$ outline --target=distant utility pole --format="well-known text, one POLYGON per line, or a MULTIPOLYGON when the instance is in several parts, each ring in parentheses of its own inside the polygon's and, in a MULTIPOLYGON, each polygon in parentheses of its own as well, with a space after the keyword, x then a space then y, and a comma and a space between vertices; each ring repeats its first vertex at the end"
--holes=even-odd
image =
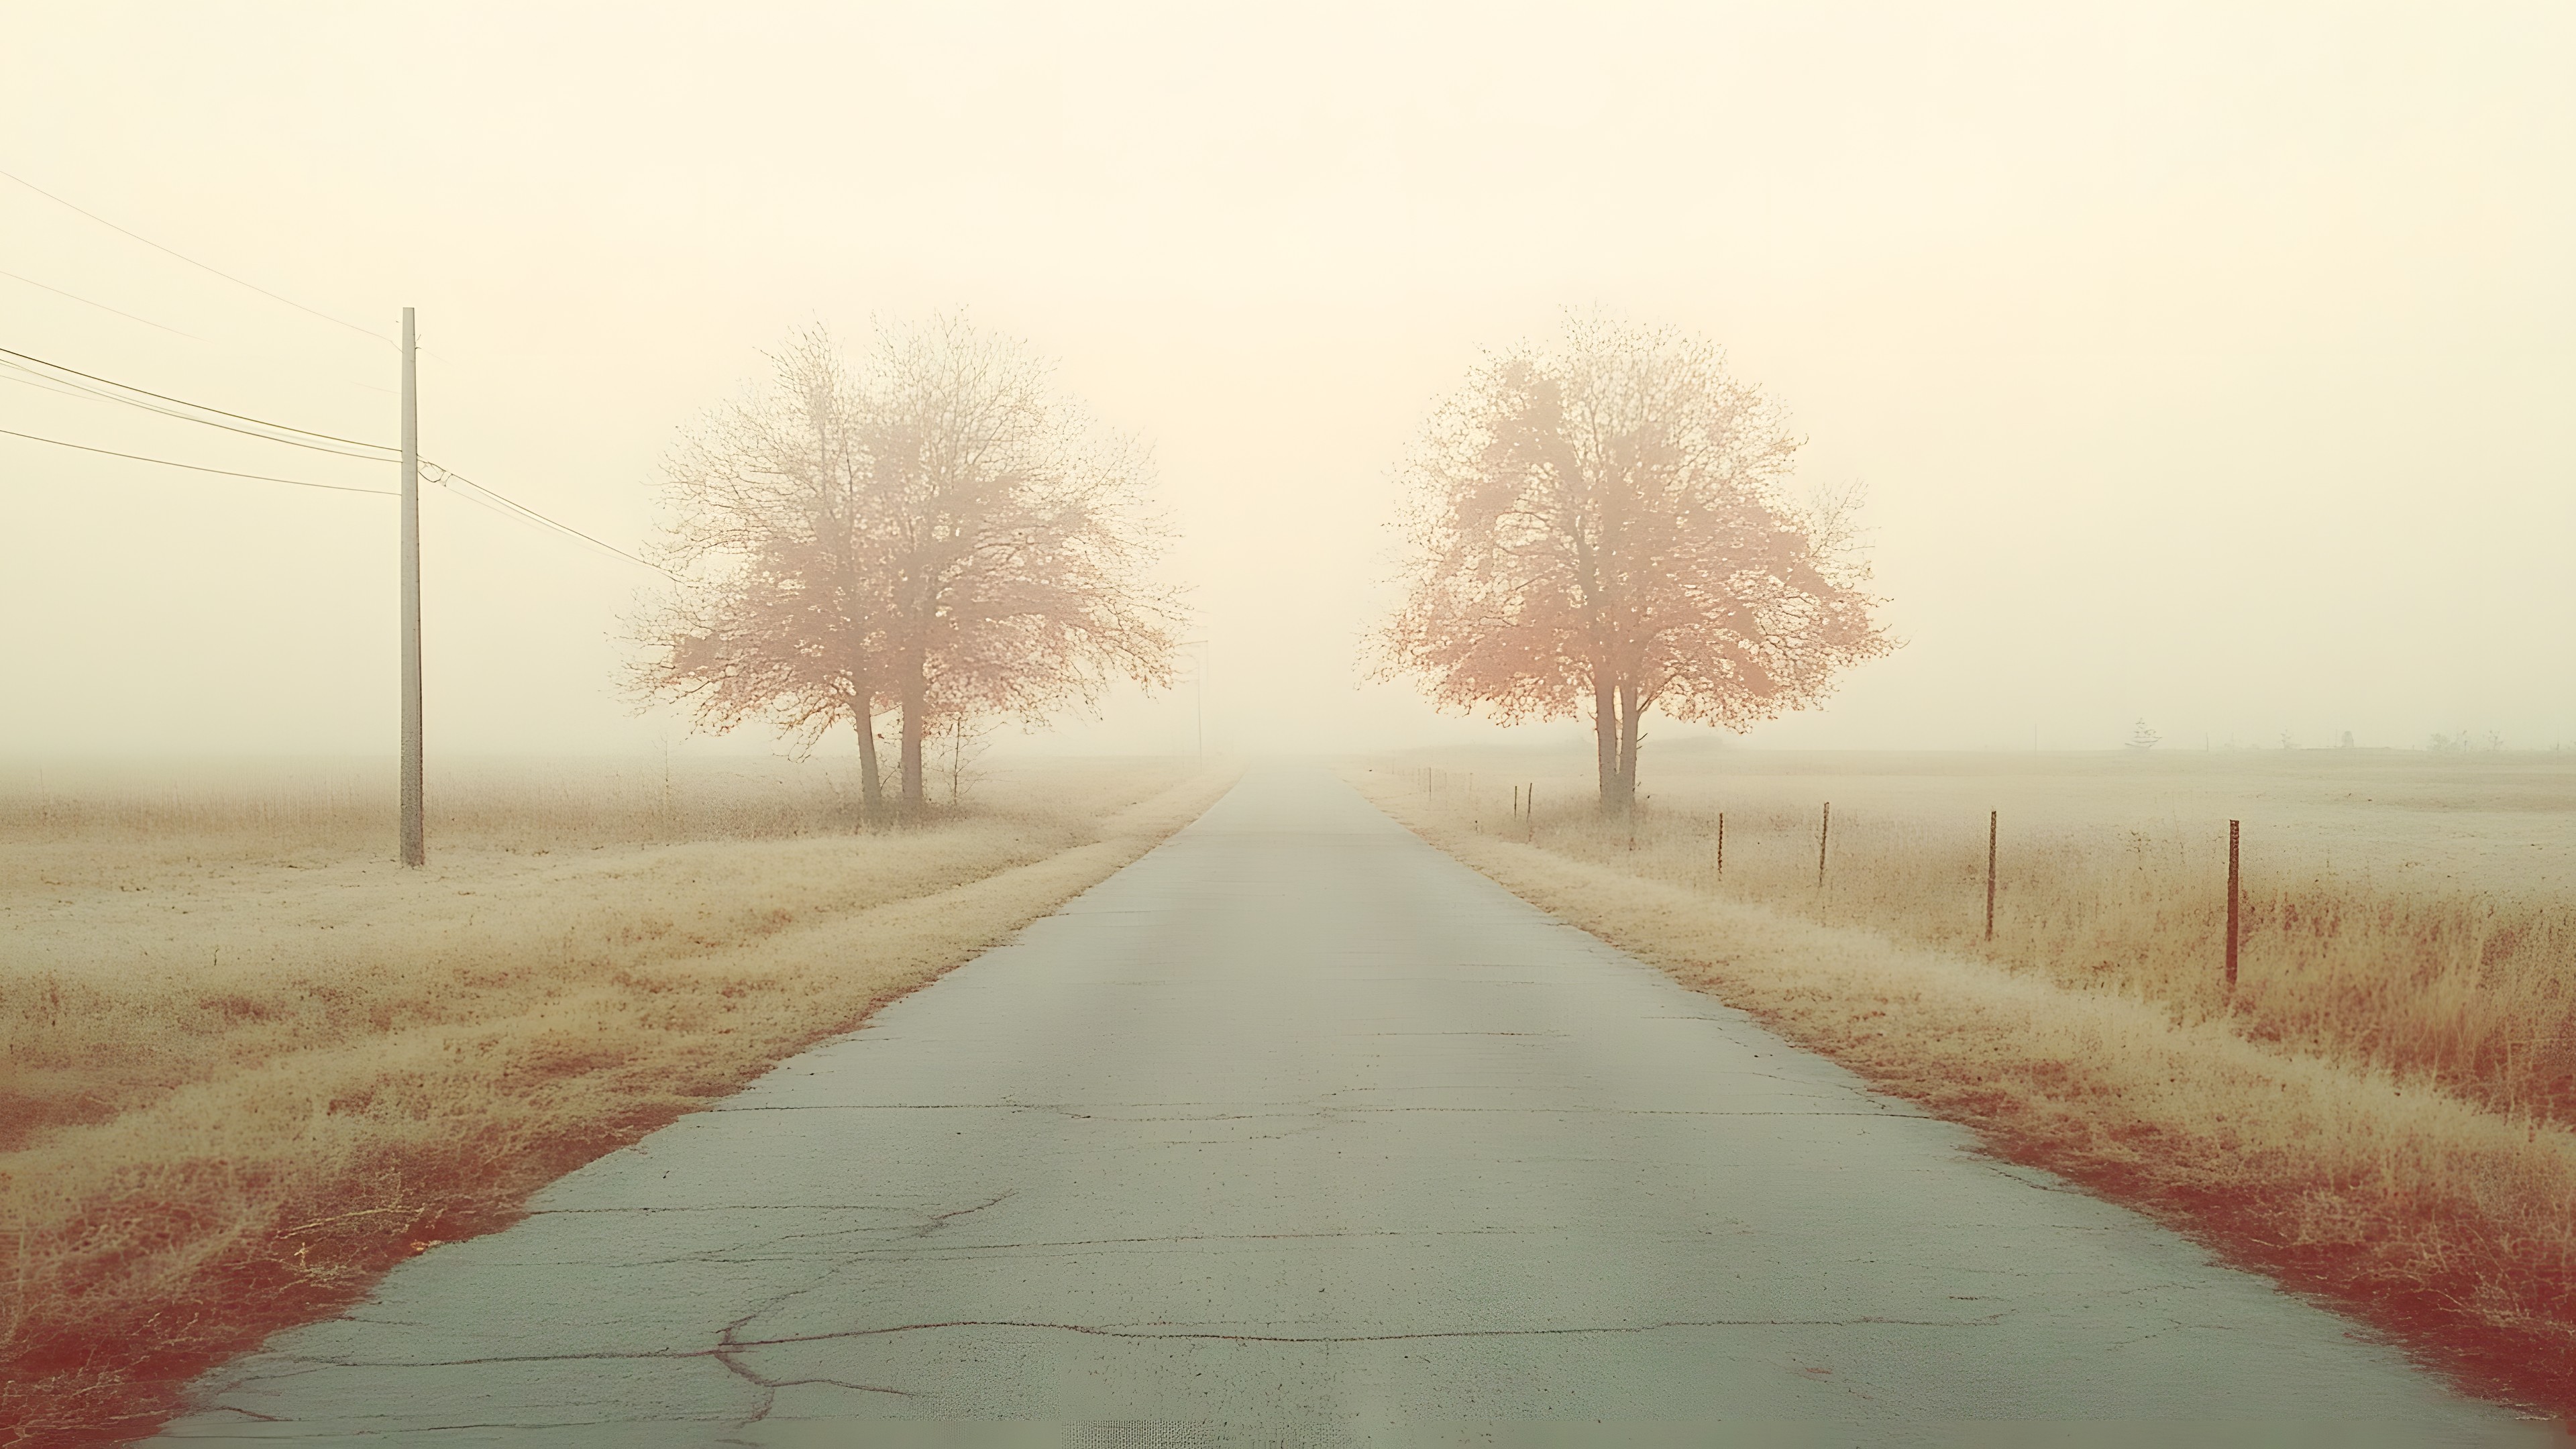
POLYGON ((2229 824, 2228 885, 2225 956, 2225 983, 2231 998, 2237 983, 2239 966, 2241 883, 2240 858, 2241 821, 2231 820, 2229 824))
POLYGON ((425 821, 423 791, 423 706, 419 531, 419 458, 417 426, 415 311, 407 306, 402 311, 400 426, 401 437, 400 610, 401 699, 400 844, 402 861, 408 868, 425 865, 425 821))
POLYGON ((1999 828, 1999 811, 1990 811, 1989 848, 1986 872, 1985 939, 1989 942, 1993 941, 1995 917, 1997 852, 1999 828))

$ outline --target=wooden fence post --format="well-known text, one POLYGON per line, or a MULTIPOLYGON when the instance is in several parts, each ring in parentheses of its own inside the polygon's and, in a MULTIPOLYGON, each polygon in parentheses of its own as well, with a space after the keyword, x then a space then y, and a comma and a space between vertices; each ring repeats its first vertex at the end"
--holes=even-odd
POLYGON ((1717 817, 1716 858, 1716 877, 1721 881, 1723 876, 1725 836, 1725 813, 1720 811, 1717 817))
POLYGON ((1825 884, 1826 876, 1827 847, 1830 828, 1830 802, 1824 802, 1820 824, 1818 870, 1818 888, 1821 890, 1825 884))

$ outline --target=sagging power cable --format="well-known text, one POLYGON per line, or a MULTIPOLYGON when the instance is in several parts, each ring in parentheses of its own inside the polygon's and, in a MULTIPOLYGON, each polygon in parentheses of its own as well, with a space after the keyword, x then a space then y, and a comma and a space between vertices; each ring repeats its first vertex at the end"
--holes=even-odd
POLYGON ((227 477, 264 481, 320 490, 399 497, 398 490, 331 484, 299 479, 216 468, 173 460, 106 449, 8 429, 0 429, 0 436, 8 436, 74 450, 227 477))
POLYGON ((462 474, 429 460, 423 460, 421 466, 423 478, 494 511, 553 530, 670 578, 679 577, 663 567, 544 514, 462 474))
MULTIPOLYGON (((82 389, 98 396, 212 426, 225 426, 137 401, 143 398, 299 436, 369 450, 364 456, 380 458, 399 455, 398 447, 305 429, 223 409, 128 384, 5 347, 0 347, 0 355, 111 389, 114 393, 101 393, 95 388, 82 389)), ((267 440, 295 446, 312 447, 292 438, 271 437, 267 440)), ((341 449, 317 449, 317 451, 337 452, 341 449)), ((227 428, 238 433, 243 429, 227 428)))
MULTIPOLYGON (((66 390, 257 439, 365 461, 390 462, 401 456, 398 447, 306 429, 220 408, 133 385, 10 348, 0 347, 0 367, 66 390), (272 431, 263 433, 213 420, 222 417, 272 431)), ((443 465, 423 459, 422 477, 485 507, 562 534, 624 560, 676 579, 667 569, 524 504, 443 465)), ((399 491, 329 484, 215 468, 95 447, 0 428, 0 433, 56 446, 213 474, 329 490, 399 496, 399 491)))

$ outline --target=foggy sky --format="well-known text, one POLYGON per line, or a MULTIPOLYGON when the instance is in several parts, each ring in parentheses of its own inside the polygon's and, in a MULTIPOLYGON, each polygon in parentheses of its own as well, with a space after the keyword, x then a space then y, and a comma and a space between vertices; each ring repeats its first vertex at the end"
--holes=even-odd
MULTIPOLYGON (((1856 673, 1827 708, 1752 732, 1764 746, 2108 747, 2141 715, 2176 743, 2415 745, 2463 727, 2527 748, 2576 739, 2576 468, 2575 12, 2562 7, 1993 7, 1894 5, 1294 7, 1262 18, 1197 6, 17 5, 0 6, 0 167, 259 287, 384 332, 420 308, 424 452, 623 547, 646 537, 656 463, 679 425, 732 394, 790 328, 820 318, 860 345, 870 318, 956 306, 1062 360, 1064 385, 1153 446, 1212 670, 1205 700, 1212 748, 1331 749, 1492 736, 1355 674, 1358 637, 1385 607, 1391 467, 1403 442, 1476 357, 1595 305, 1714 336, 1810 436, 1803 477, 1868 485, 1879 586, 1904 649, 1856 673)), ((391 752, 395 725, 392 501, 209 478, 0 440, 0 753, 391 752)), ((0 269, 193 335, 181 336, 0 276, 0 345, 216 406, 361 438, 395 436, 393 349, 198 271, 0 180, 0 269)), ((618 620, 653 576, 430 489, 424 499, 428 720, 432 753, 650 749, 687 731, 617 694, 618 620)), ((391 487, 394 474, 0 381, 0 427, 257 472, 391 487)), ((1187 749, 1189 690, 1058 731, 1053 746, 1187 749)))

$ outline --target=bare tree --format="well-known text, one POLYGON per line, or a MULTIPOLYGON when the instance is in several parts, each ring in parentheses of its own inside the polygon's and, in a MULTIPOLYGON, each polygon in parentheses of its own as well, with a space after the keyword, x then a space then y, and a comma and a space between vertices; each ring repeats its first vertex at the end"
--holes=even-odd
POLYGON ((771 377, 747 397, 714 412, 675 447, 665 463, 664 532, 655 553, 680 582, 672 594, 634 621, 646 653, 632 679, 640 694, 684 703, 702 727, 723 731, 763 717, 808 746, 842 723, 853 727, 860 751, 863 812, 871 820, 883 818, 885 803, 874 722, 885 696, 882 656, 891 607, 887 585, 888 535, 862 440, 861 400, 825 328, 795 332, 771 359, 771 377))
POLYGON ((1670 331, 1571 316, 1560 342, 1489 357, 1436 413, 1404 464, 1404 601, 1380 636, 1385 672, 1421 675, 1437 703, 1511 720, 1575 716, 1588 704, 1594 724, 1600 797, 1606 811, 1633 806, 1644 712, 1737 728, 1822 699, 1838 671, 1893 647, 1873 620, 1865 563, 1852 544, 1854 495, 1827 495, 1802 506, 1781 492, 1801 442, 1761 392, 1730 377, 1715 345, 1670 331))
POLYGON ((868 372, 852 377, 820 328, 797 333, 773 359, 772 379, 686 436, 667 462, 665 563, 681 581, 671 596, 636 621, 646 653, 633 681, 640 695, 682 701, 703 726, 724 731, 761 717, 810 743, 846 721, 858 734, 866 816, 885 816, 875 719, 889 708, 898 715, 901 807, 907 819, 926 809, 925 741, 1000 715, 1034 721, 1067 704, 1092 704, 1112 676, 1168 684, 1175 612, 1171 593, 1145 579, 1161 534, 1143 507, 1147 465, 1132 444, 1105 434, 1048 386, 1048 369, 1021 344, 977 331, 953 315, 913 328, 881 329, 868 372))
POLYGON ((1144 578, 1161 533, 1142 510, 1147 463, 1131 443, 1106 435, 1071 402, 1052 391, 1048 367, 1017 341, 981 332, 954 314, 881 336, 865 410, 875 493, 889 528, 891 608, 886 657, 900 722, 900 768, 905 808, 918 812, 924 800, 924 744, 945 718, 1011 715, 1032 720, 1068 703, 1092 704, 1109 679, 1122 674, 1150 684, 1169 684, 1176 612, 1173 597, 1144 578))

